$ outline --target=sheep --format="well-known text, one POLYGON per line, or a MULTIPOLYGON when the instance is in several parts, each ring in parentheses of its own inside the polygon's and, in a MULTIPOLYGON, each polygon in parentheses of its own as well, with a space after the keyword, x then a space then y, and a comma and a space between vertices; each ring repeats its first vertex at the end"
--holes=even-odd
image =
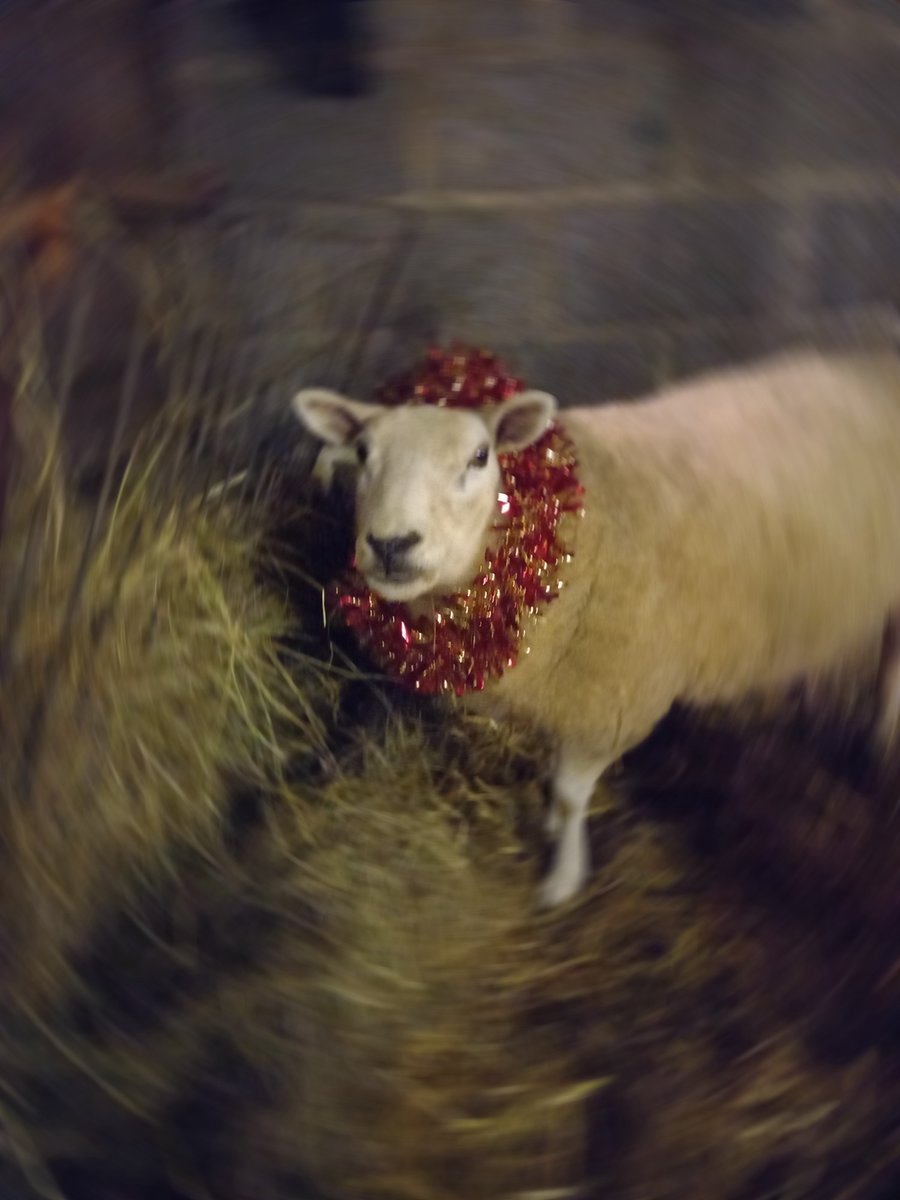
MULTIPOLYGON (((585 511, 574 535, 565 588, 534 625, 517 666, 465 701, 499 719, 525 719, 548 733, 555 748, 547 829, 554 843, 551 865, 540 886, 539 902, 549 908, 574 898, 590 873, 587 813, 594 790, 610 766, 645 739, 676 701, 695 707, 728 705, 759 692, 773 694, 798 679, 821 676, 883 637, 876 738, 883 751, 890 745, 900 717, 900 364, 890 353, 862 355, 796 351, 697 377, 636 401, 565 410, 560 421, 577 448, 585 511)), ((313 387, 297 394, 292 408, 307 429, 328 445, 357 453, 356 564, 371 588, 389 600, 420 606, 471 581, 491 536, 499 478, 497 454, 530 445, 556 418, 556 400, 545 392, 525 391, 488 408, 382 407, 313 387)))

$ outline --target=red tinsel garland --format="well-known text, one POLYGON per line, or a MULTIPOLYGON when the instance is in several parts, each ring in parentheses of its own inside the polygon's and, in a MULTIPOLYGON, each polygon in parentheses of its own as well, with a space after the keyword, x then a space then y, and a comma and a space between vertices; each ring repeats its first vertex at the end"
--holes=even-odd
MULTIPOLYGON (((539 441, 517 453, 500 456, 501 479, 496 528, 501 534, 497 547, 488 550, 479 573, 467 590, 436 600, 429 616, 413 619, 405 604, 389 602, 370 590, 354 569, 335 587, 332 598, 344 620, 380 668, 413 690, 428 694, 477 690, 515 665, 527 620, 557 596, 563 585, 559 568, 572 557, 559 536, 562 515, 582 512, 582 488, 577 479, 575 450, 556 422, 539 441)), ((499 403, 524 389, 521 381, 508 375, 496 357, 484 351, 434 349, 417 368, 380 388, 377 398, 383 404, 422 404, 474 408, 499 403)))

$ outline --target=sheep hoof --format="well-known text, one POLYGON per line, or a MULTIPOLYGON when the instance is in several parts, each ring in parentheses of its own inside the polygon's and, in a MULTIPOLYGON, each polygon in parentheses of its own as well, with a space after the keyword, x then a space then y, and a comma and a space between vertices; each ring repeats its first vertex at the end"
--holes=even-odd
POLYGON ((537 902, 540 909, 545 910, 557 907, 572 899, 584 886, 587 876, 587 870, 579 865, 579 870, 568 870, 552 869, 538 887, 537 902))

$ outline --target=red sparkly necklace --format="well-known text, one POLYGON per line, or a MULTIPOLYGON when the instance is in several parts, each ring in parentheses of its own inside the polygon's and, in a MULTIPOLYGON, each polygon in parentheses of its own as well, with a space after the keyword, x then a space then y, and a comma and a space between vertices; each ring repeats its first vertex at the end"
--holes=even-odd
MULTIPOLYGON (((422 694, 477 691, 515 665, 526 626, 563 588, 560 567, 572 558, 559 533, 564 514, 581 514, 583 489, 577 479, 574 447, 555 422, 539 441, 517 453, 500 455, 501 485, 498 493, 497 546, 488 549, 478 573, 466 590, 436 600, 431 614, 414 618, 405 604, 387 601, 369 589, 362 577, 353 569, 334 587, 331 599, 346 624, 382 671, 422 694)), ((377 398, 384 404, 421 404, 473 408, 499 403, 522 390, 522 382, 506 374, 499 360, 487 352, 457 349, 446 352, 434 349, 417 368, 382 387, 377 398)))

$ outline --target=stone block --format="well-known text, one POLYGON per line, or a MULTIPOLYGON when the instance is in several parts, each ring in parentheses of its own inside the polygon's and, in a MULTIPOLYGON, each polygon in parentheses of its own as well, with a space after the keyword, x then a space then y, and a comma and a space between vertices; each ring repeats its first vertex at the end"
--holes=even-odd
POLYGON ((416 107, 415 76, 404 72, 383 73, 373 95, 358 100, 307 98, 273 82, 260 81, 220 86, 198 109, 198 117, 186 135, 182 157, 193 155, 215 160, 225 170, 236 193, 258 199, 294 199, 357 202, 403 192, 408 184, 406 169, 409 120, 416 107))
POLYGON ((696 375, 703 372, 748 363, 770 355, 788 351, 817 350, 825 352, 861 352, 896 347, 900 338, 900 319, 895 312, 874 306, 800 313, 778 320, 729 322, 719 325, 691 324, 669 337, 666 378, 672 380, 696 375))
POLYGON ((719 324, 689 325, 670 335, 665 374, 667 382, 699 375, 711 371, 746 363, 793 344, 795 332, 786 330, 780 331, 769 322, 749 320, 719 324))
POLYGON ((785 92, 781 120, 773 120, 772 136, 778 143, 782 162, 794 161, 833 171, 837 166, 893 175, 900 171, 900 45, 886 41, 881 44, 863 40, 838 47, 829 41, 814 43, 792 73, 790 90, 785 92))
POLYGON ((555 189, 659 178, 667 168, 669 145, 665 77, 651 52, 625 58, 610 51, 582 60, 496 64, 465 60, 448 63, 436 86, 437 115, 434 124, 437 184, 443 188, 481 191, 555 189))
POLYGON ((876 302, 900 302, 900 201, 893 199, 869 202, 825 202, 820 206, 815 222, 815 228, 817 296, 820 302, 833 307, 845 307, 876 302))
POLYGON ((895 0, 834 0, 838 7, 844 11, 848 17, 873 22, 883 22, 886 28, 896 29, 900 24, 900 7, 895 0))
POLYGON ((808 11, 808 0, 693 0, 689 3, 673 3, 669 0, 563 0, 574 12, 578 26, 586 31, 603 33, 623 31, 653 37, 663 35, 679 39, 700 36, 717 36, 732 29, 802 18, 808 11))
POLYGON ((772 40, 759 42, 740 37, 688 44, 677 56, 678 86, 674 90, 673 119, 678 125, 686 168, 704 181, 716 183, 735 177, 746 178, 771 169, 786 159, 793 164, 806 159, 807 147, 785 132, 794 114, 796 83, 791 74, 796 71, 796 56, 791 47, 772 40))
POLYGON ((366 19, 372 31, 376 48, 383 51, 404 50, 419 47, 432 47, 439 37, 444 23, 440 5, 426 0, 379 0, 366 6, 370 11, 366 13, 366 19))
POLYGON ((556 231, 539 218, 511 211, 473 211, 435 213, 423 218, 409 264, 392 309, 398 320, 426 319, 436 337, 493 344, 536 335, 556 321, 557 313, 551 285, 555 267, 556 231))
POLYGON ((223 234, 218 248, 219 256, 230 260, 230 269, 240 291, 239 301, 249 329, 281 337, 301 337, 327 330, 343 329, 350 333, 358 327, 396 251, 401 217, 380 207, 301 207, 276 210, 251 209, 242 220, 233 222, 223 234))
POLYGON ((708 198, 693 201, 576 209, 566 216, 563 240, 564 272, 564 301, 568 316, 581 323, 649 321, 675 317, 748 315, 765 309, 770 297, 773 275, 774 234, 780 214, 778 207, 765 201, 718 201, 708 198))
POLYGON ((537 0, 491 0, 490 4, 479 0, 455 0, 453 5, 444 8, 443 35, 454 46, 465 46, 467 51, 476 53, 485 44, 501 48, 518 47, 531 41, 541 29, 541 9, 549 6, 537 0))
POLYGON ((625 400, 635 398, 653 390, 660 378, 660 339, 651 329, 629 337, 599 334, 595 337, 550 342, 538 341, 494 347, 512 372, 523 377, 527 385, 551 392, 557 399, 561 408, 593 405, 613 400, 625 400))

